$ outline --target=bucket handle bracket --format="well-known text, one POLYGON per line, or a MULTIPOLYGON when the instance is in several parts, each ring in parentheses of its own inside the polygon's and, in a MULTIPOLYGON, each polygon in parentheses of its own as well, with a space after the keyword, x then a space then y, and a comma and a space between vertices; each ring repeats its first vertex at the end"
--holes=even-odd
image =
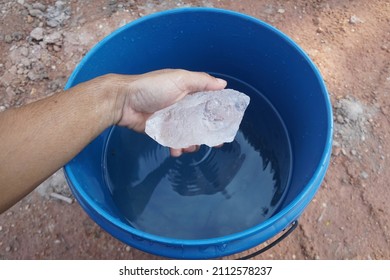
POLYGON ((238 260, 247 260, 252 258, 256 256, 261 254, 270 249, 286 238, 289 235, 297 228, 298 224, 298 219, 290 224, 290 228, 287 230, 285 229, 283 234, 271 243, 255 252, 245 256, 238 258, 238 260))

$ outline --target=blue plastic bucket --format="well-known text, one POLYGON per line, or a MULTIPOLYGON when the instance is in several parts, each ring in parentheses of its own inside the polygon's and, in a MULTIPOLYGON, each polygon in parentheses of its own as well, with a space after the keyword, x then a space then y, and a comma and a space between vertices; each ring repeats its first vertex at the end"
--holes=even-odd
POLYGON ((319 72, 307 55, 288 37, 273 27, 255 18, 235 12, 208 8, 187 8, 160 12, 134 21, 111 34, 95 46, 85 57, 72 74, 66 86, 68 88, 106 73, 137 74, 164 68, 177 68, 214 73, 218 73, 224 77, 231 77, 254 89, 251 97, 260 91, 277 112, 283 121, 288 135, 291 152, 291 170, 286 193, 277 211, 260 223, 235 233, 210 238, 186 239, 166 237, 143 231, 132 226, 124 219, 115 202, 107 182, 103 163, 105 157, 107 140, 112 132, 112 127, 106 130, 64 167, 69 185, 78 201, 91 218, 113 236, 129 245, 150 253, 173 258, 198 259, 221 257, 243 251, 256 246, 280 233, 298 219, 317 191, 326 173, 331 153, 332 132, 333 128, 331 107, 326 88, 319 72))

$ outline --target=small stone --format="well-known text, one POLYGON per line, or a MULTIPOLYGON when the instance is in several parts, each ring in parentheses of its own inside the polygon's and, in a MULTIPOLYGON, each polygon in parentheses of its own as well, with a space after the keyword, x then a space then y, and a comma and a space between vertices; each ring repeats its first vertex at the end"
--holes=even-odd
POLYGON ((56 20, 52 19, 49 20, 45 23, 49 26, 54 28, 58 26, 59 24, 60 23, 56 20))
POLYGON ((368 179, 369 176, 367 172, 363 171, 362 171, 360 175, 362 177, 360 178, 367 179, 368 179))
POLYGON ((357 151, 355 150, 351 150, 351 154, 354 156, 358 155, 357 154, 357 151))
POLYGON ((0 227, 0 231, 2 231, 3 227, 1 225, 0 227))
POLYGON ((13 40, 12 36, 8 34, 4 36, 4 41, 7 43, 11 43, 13 40))
MULTIPOLYGON (((6 94, 11 97, 15 95, 15 91, 11 88, 13 87, 8 86, 6 89, 6 94)), ((16 72, 15 74, 17 74, 16 72)))
POLYGON ((63 9, 66 3, 63 1, 56 1, 55 4, 56 7, 61 9, 62 7, 63 9))
POLYGON ((125 248, 126 252, 128 252, 132 249, 131 248, 130 246, 126 246, 125 248))
POLYGON ((389 53, 390 53, 390 49, 389 46, 385 45, 382 45, 381 48, 381 50, 385 51, 389 53))
POLYGON ((317 17, 316 17, 312 19, 314 25, 318 26, 320 23, 320 19, 317 17))
POLYGON ((50 44, 54 44, 61 45, 62 43, 62 33, 60 32, 55 32, 50 34, 46 36, 45 35, 44 41, 45 43, 50 44))
POLYGON ((333 157, 334 156, 339 156, 341 152, 341 148, 339 147, 334 147, 332 150, 333 157))
POLYGON ((127 24, 127 20, 126 19, 122 19, 119 24, 119 27, 121 27, 127 24))
POLYGON ((29 52, 28 48, 23 46, 20 48, 20 51, 21 55, 24 55, 22 56, 27 57, 29 52))
POLYGON ((23 39, 23 33, 19 32, 13 32, 11 36, 12 36, 13 41, 19 41, 23 39))
POLYGON ((30 8, 29 13, 32 17, 36 17, 39 18, 43 17, 43 12, 41 10, 37 9, 31 9, 30 8))
POLYGON ((27 23, 33 23, 34 19, 31 15, 28 15, 27 18, 27 23))
POLYGON ((46 10, 46 6, 44 4, 37 2, 35 3, 33 3, 32 6, 33 9, 37 9, 43 12, 46 10))
POLYGON ((61 51, 61 47, 57 45, 54 45, 53 48, 54 51, 57 52, 61 51))
POLYGON ((39 27, 34 28, 31 32, 30 35, 31 38, 37 41, 39 41, 43 40, 44 36, 44 32, 43 28, 39 27))
MULTIPOLYGON (((11 72, 9 71, 5 71, 3 75, 4 76, 0 76, 0 84, 2 84, 4 86, 8 86, 12 83, 15 78, 11 72)), ((15 71, 16 73, 16 68, 15 71)))
POLYGON ((10 69, 8 70, 10 74, 16 74, 17 69, 16 65, 12 65, 10 69))
POLYGON ((6 252, 10 252, 11 251, 11 247, 9 246, 8 246, 5 248, 6 252))
POLYGON ((52 197, 59 200, 66 202, 67 204, 71 204, 73 203, 73 199, 70 198, 60 194, 53 192, 50 195, 50 197, 52 197))
POLYGON ((355 15, 352 15, 349 20, 350 25, 351 24, 355 24, 364 23, 364 21, 359 18, 355 15))
POLYGON ((37 90, 34 88, 32 88, 30 94, 32 96, 34 96, 36 94, 37 90))
POLYGON ((34 70, 28 72, 27 77, 32 81, 38 81, 42 80, 46 78, 48 78, 48 76, 46 72, 44 70, 38 69, 38 71, 34 70))
POLYGON ((17 3, 21 5, 24 5, 25 3, 25 1, 23 0, 17 0, 17 3))
POLYGON ((29 67, 31 65, 31 61, 26 57, 22 57, 20 61, 23 67, 29 67))
POLYGON ((245 111, 250 101, 249 96, 237 91, 229 89, 210 92, 200 92, 188 95, 176 103, 166 108, 156 112, 147 120, 145 131, 147 134, 161 145, 173 148, 185 148, 194 145, 206 144, 211 147, 227 142, 232 142, 237 132, 245 111))
POLYGON ((285 9, 281 8, 279 10, 278 8, 278 13, 282 14, 285 13, 285 9))
POLYGON ((338 123, 343 124, 344 123, 344 119, 341 115, 337 115, 336 119, 338 123))

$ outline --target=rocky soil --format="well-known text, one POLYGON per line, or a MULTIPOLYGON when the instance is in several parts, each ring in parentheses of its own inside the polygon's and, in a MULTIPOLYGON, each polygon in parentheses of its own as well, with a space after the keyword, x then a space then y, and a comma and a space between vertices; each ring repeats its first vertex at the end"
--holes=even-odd
MULTIPOLYGON (((257 258, 262 259, 390 259, 390 191, 388 185, 390 178, 388 167, 390 163, 390 97, 390 2, 386 0, 288 0, 284 1, 256 0, 232 1, 204 0, 142 1, 90 0, 38 1, 30 0, 0 1, 0 112, 12 107, 20 106, 61 91, 72 70, 91 47, 115 29, 140 17, 157 11, 186 6, 203 6, 224 8, 246 13, 272 24, 296 41, 310 56, 318 66, 327 84, 334 110, 334 142, 332 158, 328 172, 320 190, 300 219, 300 223, 296 231, 281 243, 257 258)), ((0 259, 153 259, 160 258, 132 248, 118 241, 97 226, 83 211, 72 196, 60 170, 28 196, 0 217, 0 259)), ((258 247, 247 252, 226 258, 235 258, 253 252, 258 247)))

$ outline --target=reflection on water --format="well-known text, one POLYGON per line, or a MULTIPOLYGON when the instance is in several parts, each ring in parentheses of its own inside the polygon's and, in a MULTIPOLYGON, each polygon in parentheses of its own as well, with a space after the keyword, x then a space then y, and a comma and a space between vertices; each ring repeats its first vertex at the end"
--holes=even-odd
MULTIPOLYGON (((219 148, 209 148, 203 145, 198 152, 184 155, 178 158, 170 157, 168 149, 159 145, 147 136, 119 127, 114 128, 107 143, 104 165, 106 180, 118 209, 130 225, 146 232, 167 237, 183 239, 199 239, 217 237, 239 232, 254 226, 273 215, 278 209, 286 192, 291 169, 291 153, 286 131, 278 116, 270 105, 258 95, 252 93, 251 101, 237 135, 234 141, 219 148)), ((251 91, 248 87, 245 92, 251 91)), ((234 85, 234 80, 229 83, 234 85)))
MULTIPOLYGON (((240 147, 235 141, 232 144, 220 149, 212 149, 205 146, 201 147, 200 151, 192 155, 186 154, 179 158, 174 158, 167 155, 161 162, 157 163, 156 158, 149 158, 149 156, 155 155, 159 149, 158 145, 154 145, 155 151, 151 153, 147 153, 144 159, 140 153, 138 161, 142 166, 155 162, 157 166, 148 173, 143 179, 133 183, 129 182, 125 183, 129 187, 113 189, 114 200, 122 207, 122 211, 130 222, 134 221, 141 215, 148 204, 154 191, 165 176, 170 183, 173 190, 182 196, 211 195, 220 192, 227 200, 231 197, 225 189, 241 166, 244 159, 245 155, 240 154, 240 147)), ((112 178, 111 185, 118 180, 112 178)), ((128 167, 133 165, 130 161, 128 167)), ((124 165, 116 168, 124 168, 124 165)), ((111 158, 115 157, 113 153, 111 158)), ((132 173, 132 170, 127 171, 132 173)))
POLYGON ((203 195, 212 195, 221 192, 227 200, 230 196, 225 189, 226 187, 231 181, 240 168, 245 158, 245 154, 241 154, 241 150, 239 145, 235 140, 234 142, 219 149, 214 149, 204 146, 201 147, 200 151, 192 155, 185 155, 175 160, 171 168, 168 173, 168 177, 174 190, 181 195, 186 196, 203 195))

